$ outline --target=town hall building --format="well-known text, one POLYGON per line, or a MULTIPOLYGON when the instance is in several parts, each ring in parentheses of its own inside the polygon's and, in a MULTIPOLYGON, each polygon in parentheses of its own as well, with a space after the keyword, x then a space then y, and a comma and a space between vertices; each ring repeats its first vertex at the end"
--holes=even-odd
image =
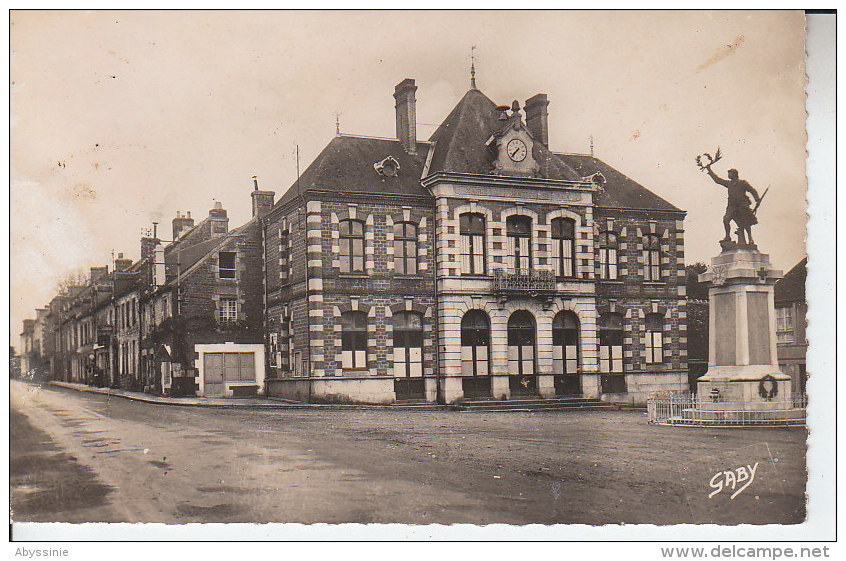
POLYGON ((395 87, 396 139, 337 134, 275 205, 272 192, 256 191, 263 231, 265 323, 267 342, 266 394, 305 401, 390 403, 401 399, 448 403, 479 396, 500 399, 577 395, 643 405, 651 392, 687 389, 684 241, 684 212, 594 156, 556 152, 549 145, 548 99, 544 93, 506 106, 493 102, 474 84, 426 142, 416 139, 416 81, 406 78, 395 87))

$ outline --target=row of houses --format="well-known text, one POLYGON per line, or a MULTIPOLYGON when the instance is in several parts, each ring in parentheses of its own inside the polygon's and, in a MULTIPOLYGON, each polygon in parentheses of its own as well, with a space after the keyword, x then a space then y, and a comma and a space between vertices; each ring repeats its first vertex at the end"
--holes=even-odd
POLYGON ((688 388, 684 247, 684 212, 593 155, 554 151, 549 145, 549 101, 544 93, 507 106, 494 103, 473 85, 427 141, 417 140, 416 83, 408 78, 395 86, 396 139, 337 134, 280 199, 252 181, 252 219, 233 229, 220 202, 201 221, 177 212, 169 241, 154 233, 140 240, 140 259, 116 258, 112 267, 92 268, 88 281, 56 296, 33 320, 30 339, 39 341, 41 367, 48 378, 175 395, 271 395, 306 401, 388 402, 411 399, 451 403, 464 398, 579 395, 643 404, 650 392, 688 388))

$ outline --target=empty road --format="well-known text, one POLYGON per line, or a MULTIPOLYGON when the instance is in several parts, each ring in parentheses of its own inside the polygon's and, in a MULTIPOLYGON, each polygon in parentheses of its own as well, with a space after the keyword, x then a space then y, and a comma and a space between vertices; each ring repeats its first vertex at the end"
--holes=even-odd
POLYGON ((805 429, 698 429, 649 426, 644 413, 633 411, 514 413, 378 410, 294 410, 214 409, 147 404, 124 399, 11 381, 11 473, 13 521, 210 522, 511 523, 753 523, 798 523, 804 519, 805 429), (756 477, 738 497, 729 500, 728 492, 708 497, 715 490, 714 473, 739 467, 756 470, 756 477))

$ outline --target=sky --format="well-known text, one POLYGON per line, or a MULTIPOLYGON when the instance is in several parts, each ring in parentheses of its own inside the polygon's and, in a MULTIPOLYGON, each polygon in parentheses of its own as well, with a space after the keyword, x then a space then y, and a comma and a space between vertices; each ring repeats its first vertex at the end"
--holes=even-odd
POLYGON ((296 179, 298 145, 302 171, 334 136, 337 118, 342 133, 395 137, 394 86, 404 78, 416 79, 418 138, 427 139, 469 88, 470 55, 474 45, 478 88, 496 103, 507 105, 541 92, 549 96, 550 148, 558 152, 588 153, 592 136, 596 156, 686 211, 686 261, 707 262, 718 253, 727 194, 696 168, 695 155, 721 149, 724 159, 713 168, 723 177, 732 166, 761 193, 769 188, 753 233, 761 251, 769 254, 775 267, 788 270, 805 255, 805 197, 804 16, 799 12, 746 11, 576 12, 390 12, 12 11, 10 15, 10 295, 10 340, 17 346, 22 321, 55 295, 57 283, 69 273, 111 263, 111 251, 138 259, 142 232, 157 220, 160 236, 168 236, 177 210, 202 220, 217 200, 228 210, 232 228, 249 220, 253 174, 263 189, 276 191, 277 199, 296 179))

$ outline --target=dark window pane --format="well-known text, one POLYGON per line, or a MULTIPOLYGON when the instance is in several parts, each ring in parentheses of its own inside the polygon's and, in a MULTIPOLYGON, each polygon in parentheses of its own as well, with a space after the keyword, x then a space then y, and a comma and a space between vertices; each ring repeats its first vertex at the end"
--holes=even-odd
POLYGON ((531 218, 522 216, 512 216, 507 219, 507 233, 512 234, 517 234, 530 235, 531 231, 531 218))
POLYGON ((235 278, 235 270, 236 252, 219 252, 219 272, 220 278, 235 278))
POLYGON ((659 314, 650 314, 646 316, 646 329, 652 331, 661 331, 663 328, 663 317, 659 314))

